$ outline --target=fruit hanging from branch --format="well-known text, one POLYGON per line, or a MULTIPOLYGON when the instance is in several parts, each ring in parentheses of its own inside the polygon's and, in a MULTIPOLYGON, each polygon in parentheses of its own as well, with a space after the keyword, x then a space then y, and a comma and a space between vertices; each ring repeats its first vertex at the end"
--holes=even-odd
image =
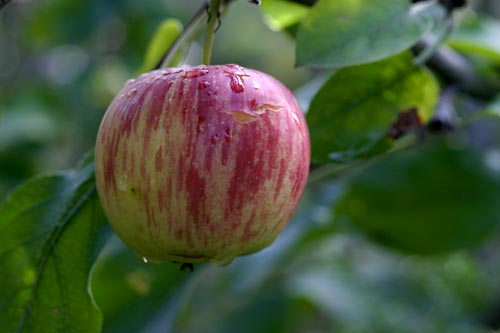
POLYGON ((108 108, 99 129, 96 146, 96 175, 98 191, 108 220, 123 241, 147 259, 159 261, 168 260, 188 263, 205 262, 228 263, 237 256, 256 252, 271 244, 288 223, 301 197, 309 171, 310 149, 308 129, 300 109, 292 93, 280 82, 267 74, 235 65, 203 66, 195 67, 186 66, 152 71, 128 82, 108 108))

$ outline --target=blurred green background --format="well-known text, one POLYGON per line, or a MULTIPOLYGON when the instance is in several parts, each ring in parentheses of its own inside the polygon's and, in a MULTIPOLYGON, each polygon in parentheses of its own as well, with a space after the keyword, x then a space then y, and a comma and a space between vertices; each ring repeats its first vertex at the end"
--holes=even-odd
MULTIPOLYGON (((340 179, 309 186, 298 212, 288 228, 273 246, 257 254, 237 259, 229 267, 197 266, 194 273, 181 272, 176 264, 146 265, 117 239, 112 239, 99 260, 93 281, 95 297, 105 316, 104 332, 341 332, 345 333, 366 332, 489 332, 500 327, 500 249, 495 237, 478 249, 428 258, 399 254, 370 243, 357 233, 337 233, 331 222, 331 207, 341 194, 343 183, 340 179)), ((100 120, 109 102, 127 79, 134 77, 141 65, 150 37, 163 19, 173 16, 186 23, 204 1, 102 0, 97 1, 65 0, 14 0, 0 12, 0 201, 15 186, 32 175, 72 167, 82 155, 93 147, 100 120)), ((310 80, 312 73, 305 69, 295 69, 293 41, 282 33, 271 31, 266 25, 258 8, 240 0, 235 2, 217 34, 213 63, 234 63, 268 72, 295 90, 310 80)), ((500 17, 500 6, 497 0, 472 2, 476 9, 483 15, 500 17)), ((200 57, 196 45, 188 62, 198 64, 200 57)))

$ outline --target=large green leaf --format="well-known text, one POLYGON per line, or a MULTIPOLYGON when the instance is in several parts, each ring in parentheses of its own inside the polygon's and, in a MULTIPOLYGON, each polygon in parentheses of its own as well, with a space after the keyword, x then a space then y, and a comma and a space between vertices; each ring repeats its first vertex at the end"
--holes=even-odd
POLYGON ((439 88, 432 75, 426 71, 414 66, 409 55, 403 54, 375 63, 342 69, 335 73, 321 89, 312 101, 307 117, 308 123, 311 129, 312 155, 314 161, 321 163, 331 161, 344 162, 390 148, 392 143, 387 134, 392 124, 396 121, 399 113, 415 109, 422 123, 429 119, 433 112, 438 96, 439 88))
POLYGON ((100 332, 102 321, 101 313, 95 305, 89 290, 89 275, 94 262, 110 231, 102 211, 94 183, 94 166, 89 157, 81 166, 74 170, 32 180, 23 185, 10 195, 0 211, 0 325, 2 332, 60 332, 64 333, 77 332, 100 332))
POLYGON ((429 4, 417 4, 410 8, 409 0, 320 0, 309 13, 300 26, 297 36, 296 56, 298 65, 308 65, 320 67, 340 67, 377 61, 401 52, 411 46, 425 34, 437 27, 443 21, 446 12, 437 1, 429 4))
POLYGON ((287 28, 300 22, 307 14, 310 9, 306 6, 298 3, 282 0, 267 0, 263 2, 261 7, 265 15, 264 14, 265 21, 270 28, 274 30, 279 31, 287 28))
POLYGON ((485 155, 468 146, 458 147, 455 141, 438 140, 429 142, 419 147, 398 152, 367 168, 360 174, 353 178, 346 193, 336 207, 336 221, 340 224, 349 223, 357 226, 376 240, 404 251, 421 254, 432 254, 460 249, 476 245, 500 223, 500 171, 498 167, 498 155, 485 155))

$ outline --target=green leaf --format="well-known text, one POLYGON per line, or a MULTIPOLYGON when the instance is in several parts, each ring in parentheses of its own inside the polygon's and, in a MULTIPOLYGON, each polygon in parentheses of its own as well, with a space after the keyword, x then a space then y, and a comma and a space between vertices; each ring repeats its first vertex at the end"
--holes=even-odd
POLYGON ((308 65, 320 67, 331 67, 335 68, 371 62, 383 59, 401 52, 414 44, 425 34, 437 27, 444 20, 446 12, 438 2, 424 3, 417 4, 410 8, 408 0, 320 0, 309 13, 300 26, 297 36, 296 56, 298 65, 308 65))
POLYGON ((319 163, 325 163, 330 161, 347 162, 360 157, 367 156, 389 149, 393 144, 393 140, 388 138, 388 132, 391 126, 397 119, 400 112, 405 112, 411 109, 416 109, 418 116, 422 122, 427 121, 432 114, 438 98, 439 88, 432 75, 426 71, 413 65, 410 55, 406 53, 375 63, 341 69, 332 76, 321 89, 312 101, 307 117, 308 123, 311 129, 312 159, 319 163))
POLYGON ((500 222, 500 211, 497 206, 500 195, 500 171, 498 167, 498 153, 492 155, 479 152, 468 146, 457 147, 457 142, 450 140, 431 141, 419 147, 398 152, 367 168, 352 179, 346 192, 335 209, 336 221, 340 225, 350 224, 355 225, 374 239, 384 244, 407 252, 428 255, 471 247, 482 241, 500 222))
POLYGON ((500 64, 500 46, 498 42, 500 39, 500 22, 492 18, 480 18, 473 16, 467 18, 459 27, 447 42, 452 47, 458 51, 467 54, 475 56, 479 56, 496 64, 500 64))
POLYGON ((155 32, 149 44, 145 57, 144 61, 139 71, 139 74, 150 71, 157 67, 163 56, 178 36, 182 30, 182 24, 179 20, 175 19, 165 19, 159 26, 155 32))
MULTIPOLYGON (((192 273, 188 268, 181 272, 179 264, 171 263, 152 264, 143 262, 131 249, 126 246, 116 237, 111 240, 103 251, 102 255, 96 264, 93 275, 92 288, 96 303, 102 311, 104 316, 103 332, 113 333, 118 332, 142 332, 149 326, 153 325, 156 318, 167 318, 166 310, 171 315, 174 310, 175 303, 170 306, 167 306, 177 299, 175 297, 188 279, 194 276, 203 269, 203 265, 196 265, 192 273)), ((162 322, 162 329, 168 332, 167 326, 172 323, 162 322)))
POLYGON ((0 326, 4 332, 90 332, 100 332, 102 321, 101 313, 95 305, 89 290, 89 275, 94 262, 110 231, 102 211, 94 183, 94 168, 91 155, 77 169, 31 180, 14 191, 0 209, 0 290, 0 326))
POLYGON ((309 11, 309 7, 301 4, 283 0, 268 0, 263 2, 261 7, 264 13, 264 19, 267 25, 272 29, 276 31, 280 31, 300 22, 307 14, 309 11))

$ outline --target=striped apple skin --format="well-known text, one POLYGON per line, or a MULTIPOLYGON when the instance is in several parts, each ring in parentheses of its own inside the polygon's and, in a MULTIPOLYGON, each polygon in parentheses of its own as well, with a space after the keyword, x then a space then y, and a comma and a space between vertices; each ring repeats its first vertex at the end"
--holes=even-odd
POLYGON ((128 82, 111 103, 104 116, 98 132, 95 153, 97 189, 108 220, 120 238, 132 248, 147 259, 157 261, 169 260, 192 263, 210 261, 225 265, 237 256, 255 252, 271 244, 285 227, 297 206, 306 183, 310 160, 310 146, 307 126, 299 106, 291 92, 277 80, 262 72, 233 65, 192 67, 188 66, 152 71, 128 82))

